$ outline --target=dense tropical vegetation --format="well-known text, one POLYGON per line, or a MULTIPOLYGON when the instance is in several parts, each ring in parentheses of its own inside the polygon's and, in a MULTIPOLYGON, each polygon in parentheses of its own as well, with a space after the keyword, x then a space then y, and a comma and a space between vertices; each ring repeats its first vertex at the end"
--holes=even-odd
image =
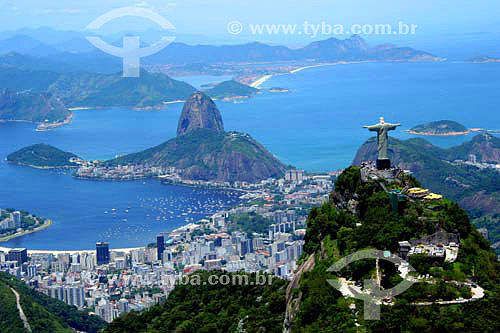
POLYGON ((278 278, 272 278, 271 283, 262 284, 258 282, 256 274, 236 273, 230 273, 218 271, 194 273, 199 279, 199 283, 192 283, 198 280, 192 275, 189 283, 176 286, 164 304, 154 306, 143 312, 132 312, 114 321, 104 331, 108 333, 151 332, 234 332, 240 331, 253 332, 281 332, 285 308, 285 291, 287 282, 278 278), (224 285, 220 283, 212 284, 208 280, 210 275, 216 275, 220 278, 223 274, 229 276, 231 283, 224 285), (248 276, 248 283, 233 284, 233 276, 248 276))
MULTIPOLYGON (((358 168, 350 168, 338 178, 336 192, 332 196, 332 202, 312 210, 308 220, 305 253, 316 257, 316 263, 313 270, 304 274, 300 282, 300 287, 293 292, 299 296, 300 302, 292 327, 297 331, 312 332, 325 331, 330 332, 357 331, 355 324, 363 326, 364 331, 372 332, 386 331, 390 332, 411 331, 437 332, 472 331, 497 332, 500 328, 500 321, 495 313, 500 310, 500 265, 486 240, 474 229, 466 213, 453 202, 444 200, 436 204, 437 208, 431 209, 419 202, 405 202, 403 213, 399 214, 392 211, 387 194, 375 183, 362 183, 358 168), (389 250, 393 252, 398 251, 398 241, 418 238, 439 229, 458 233, 461 241, 458 259, 453 263, 446 263, 419 256, 412 257, 410 262, 420 274, 427 274, 436 279, 436 283, 417 283, 396 298, 393 306, 382 306, 381 321, 364 321, 363 316, 363 302, 345 299, 335 288, 329 286, 326 280, 335 278, 336 274, 325 272, 331 265, 344 256, 362 249, 373 248, 389 250), (446 306, 414 306, 409 303, 424 301, 449 300, 459 298, 470 298, 470 289, 444 281, 473 281, 488 291, 483 299, 469 303, 446 306), (337 208, 340 200, 354 199, 358 201, 358 215, 337 208), (354 311, 349 304, 356 304, 354 311)), ((340 271, 340 275, 357 281, 373 278, 375 267, 374 260, 359 260, 340 271)), ((402 281, 393 264, 380 262, 383 274, 382 287, 389 288, 402 281)))
POLYGON ((105 326, 105 321, 94 315, 90 315, 86 312, 77 310, 77 308, 64 303, 32 289, 23 282, 6 273, 0 272, 0 332, 26 332, 17 310, 15 297, 10 288, 16 289, 20 296, 20 303, 30 325, 32 332, 41 333, 70 332, 78 331, 93 332, 97 332, 105 326))
POLYGON ((233 80, 225 81, 218 84, 214 87, 205 92, 212 98, 240 97, 249 97, 257 93, 258 89, 249 86, 238 82, 233 80))
POLYGON ((461 124, 454 121, 448 120, 439 120, 441 121, 436 121, 418 125, 410 129, 410 131, 418 133, 430 134, 437 135, 445 135, 451 133, 464 133, 468 131, 466 127, 461 124))
POLYGON ((229 230, 235 230, 242 231, 250 235, 253 233, 267 234, 269 226, 273 223, 271 220, 260 215, 252 212, 253 213, 236 214, 230 215, 228 219, 230 221, 230 225, 229 230))
POLYGON ((17 164, 44 168, 67 167, 77 167, 78 163, 70 162, 70 158, 78 158, 78 156, 72 153, 66 152, 47 144, 35 144, 21 149, 7 156, 7 160, 8 162, 17 164))

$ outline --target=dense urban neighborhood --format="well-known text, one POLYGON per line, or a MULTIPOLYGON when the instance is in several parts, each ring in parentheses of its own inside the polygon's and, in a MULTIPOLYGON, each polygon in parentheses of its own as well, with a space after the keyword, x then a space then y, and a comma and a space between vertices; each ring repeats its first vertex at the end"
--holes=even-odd
MULTIPOLYGON (((114 249, 108 242, 96 242, 96 250, 80 251, 37 251, 24 248, 14 249, 0 248, 0 269, 22 279, 30 286, 68 304, 92 311, 108 322, 130 310, 141 310, 163 301, 178 283, 182 283, 184 278, 194 271, 220 269, 229 272, 253 272, 266 273, 286 279, 291 279, 301 256, 304 242, 306 218, 311 207, 320 205, 328 200, 337 172, 310 175, 296 169, 287 171, 283 179, 268 179, 255 184, 240 182, 229 184, 213 182, 181 181, 191 185, 229 186, 240 189, 245 203, 241 205, 212 215, 169 232, 162 233, 142 248, 114 249)), ((124 166, 120 171, 121 175, 137 169, 124 166)), ((155 169, 150 171, 164 174, 175 170, 155 169)), ((163 181, 173 178, 163 176, 163 181)))

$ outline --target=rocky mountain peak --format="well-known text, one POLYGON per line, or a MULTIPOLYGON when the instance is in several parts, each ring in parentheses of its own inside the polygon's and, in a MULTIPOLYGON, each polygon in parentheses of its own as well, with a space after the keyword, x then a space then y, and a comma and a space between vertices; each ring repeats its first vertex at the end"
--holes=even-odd
POLYGON ((220 113, 215 104, 210 97, 203 93, 198 91, 190 96, 185 103, 178 123, 177 136, 183 135, 197 129, 210 129, 219 132, 224 132, 223 121, 220 113))

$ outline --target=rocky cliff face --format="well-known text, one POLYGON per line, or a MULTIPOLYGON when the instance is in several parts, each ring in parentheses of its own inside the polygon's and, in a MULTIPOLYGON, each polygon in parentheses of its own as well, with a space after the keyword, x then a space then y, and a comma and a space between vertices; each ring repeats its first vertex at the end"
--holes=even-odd
POLYGON ((197 92, 191 95, 184 105, 178 124, 177 132, 177 136, 183 135, 197 129, 211 129, 217 132, 224 132, 222 117, 214 102, 208 96, 201 92, 197 92))

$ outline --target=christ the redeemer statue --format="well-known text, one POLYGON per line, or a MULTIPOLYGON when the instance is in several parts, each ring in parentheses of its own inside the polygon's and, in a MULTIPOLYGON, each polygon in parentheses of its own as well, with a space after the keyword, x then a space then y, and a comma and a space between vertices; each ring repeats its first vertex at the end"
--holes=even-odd
POLYGON ((391 168, 391 164, 390 160, 388 156, 388 131, 396 129, 401 124, 393 124, 384 122, 384 117, 381 117, 379 123, 375 125, 369 126, 364 126, 362 127, 367 128, 371 131, 377 132, 378 152, 377 169, 382 170, 391 168))

